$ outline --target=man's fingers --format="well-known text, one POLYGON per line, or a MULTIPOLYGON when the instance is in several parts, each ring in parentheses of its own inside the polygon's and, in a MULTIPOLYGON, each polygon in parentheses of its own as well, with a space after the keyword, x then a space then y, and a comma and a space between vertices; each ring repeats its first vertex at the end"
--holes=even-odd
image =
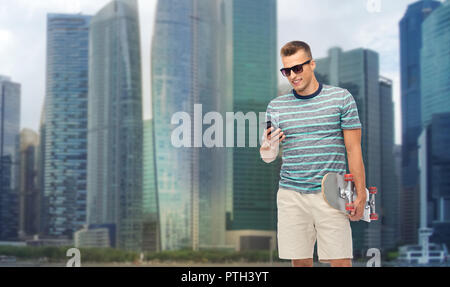
POLYGON ((270 128, 266 130, 264 134, 265 134, 266 137, 268 137, 269 132, 273 131, 274 127, 270 127, 270 128))
POLYGON ((355 209, 354 211, 351 211, 351 213, 347 214, 348 218, 352 221, 357 221, 361 220, 363 216, 362 212, 360 212, 355 209))
POLYGON ((278 144, 281 140, 284 134, 283 132, 275 134, 274 134, 273 138, 272 136, 270 142, 272 144, 278 144))
POLYGON ((282 130, 280 129, 274 130, 274 127, 271 127, 271 131, 270 129, 271 132, 269 136, 268 132, 269 134, 269 130, 267 131, 267 135, 269 139, 270 139, 278 134, 280 134, 278 133, 282 130))
POLYGON ((277 130, 271 133, 269 137, 269 139, 276 138, 278 138, 279 135, 284 134, 281 130, 282 129, 277 129, 277 130))

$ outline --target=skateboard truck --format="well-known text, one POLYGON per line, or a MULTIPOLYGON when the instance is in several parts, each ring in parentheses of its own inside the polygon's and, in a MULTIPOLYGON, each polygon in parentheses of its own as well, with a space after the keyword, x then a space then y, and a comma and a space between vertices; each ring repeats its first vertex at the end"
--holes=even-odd
POLYGON ((369 187, 370 201, 369 199, 370 211, 370 220, 378 220, 378 215, 375 211, 375 194, 377 194, 377 188, 375 187, 369 187))
POLYGON ((346 183, 345 186, 344 190, 341 190, 341 197, 345 199, 346 200, 345 209, 348 211, 352 211, 354 210, 353 201, 354 188, 353 187, 353 175, 351 174, 345 174, 344 179, 346 183))

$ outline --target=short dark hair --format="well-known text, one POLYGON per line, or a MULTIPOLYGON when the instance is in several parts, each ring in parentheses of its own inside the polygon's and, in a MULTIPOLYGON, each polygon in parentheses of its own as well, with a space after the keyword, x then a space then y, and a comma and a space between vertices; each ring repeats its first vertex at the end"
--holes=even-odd
POLYGON ((283 46, 281 50, 281 56, 284 57, 290 56, 296 53, 300 50, 303 50, 308 57, 312 59, 312 55, 310 47, 307 43, 300 41, 291 41, 283 46))

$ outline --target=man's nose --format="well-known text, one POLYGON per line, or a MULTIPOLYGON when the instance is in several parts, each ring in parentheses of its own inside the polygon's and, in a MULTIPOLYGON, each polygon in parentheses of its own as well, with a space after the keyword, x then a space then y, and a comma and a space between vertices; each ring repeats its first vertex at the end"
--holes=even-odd
POLYGON ((287 78, 291 80, 295 79, 296 75, 293 71, 291 71, 289 77, 287 78))

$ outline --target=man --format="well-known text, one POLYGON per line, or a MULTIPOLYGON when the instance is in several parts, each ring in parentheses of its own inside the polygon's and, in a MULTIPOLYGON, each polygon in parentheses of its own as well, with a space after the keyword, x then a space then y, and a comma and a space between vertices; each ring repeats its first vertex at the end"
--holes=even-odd
POLYGON ((319 83, 314 74, 316 64, 312 57, 310 47, 305 42, 294 41, 285 45, 280 51, 284 68, 280 70, 293 87, 292 93, 274 98, 267 107, 266 119, 270 127, 264 133, 264 141, 260 150, 261 157, 267 164, 276 159, 278 152, 278 143, 282 144, 282 164, 277 198, 278 216, 278 246, 280 259, 291 259, 293 267, 313 266, 313 253, 316 239, 319 261, 329 263, 334 267, 351 267, 353 257, 351 228, 349 220, 358 221, 362 218, 366 199, 364 166, 361 149, 361 126, 355 101, 352 95, 347 90, 319 83), (353 174, 357 195, 352 213, 345 215, 331 207, 324 200, 321 193, 321 179, 329 172, 346 173, 345 150, 347 154, 350 173, 353 174))

